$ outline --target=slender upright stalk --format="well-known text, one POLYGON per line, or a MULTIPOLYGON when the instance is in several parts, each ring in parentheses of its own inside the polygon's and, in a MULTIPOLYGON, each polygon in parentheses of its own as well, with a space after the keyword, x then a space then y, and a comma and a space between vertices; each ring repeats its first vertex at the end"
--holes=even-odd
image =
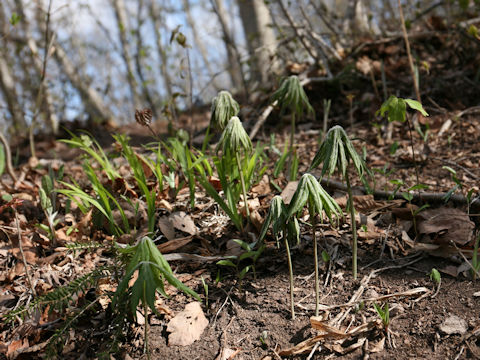
POLYGON ((290 144, 290 151, 292 157, 294 145, 295 124, 295 112, 292 112, 291 121, 291 127, 290 144))
POLYGON ((147 359, 150 360, 150 355, 148 343, 148 305, 146 299, 146 286, 144 282, 143 291, 143 296, 144 314, 145 320, 144 318, 145 323, 144 330, 144 351, 147 355, 147 359))
POLYGON ((288 165, 287 171, 290 173, 289 178, 290 181, 293 181, 297 179, 292 179, 292 169, 294 157, 295 147, 294 143, 295 125, 295 112, 292 112, 291 119, 291 128, 290 141, 290 145, 288 165))
POLYGON ((476 276, 478 269, 478 254, 480 239, 480 232, 478 232, 474 246, 474 250, 472 256, 472 264, 474 268, 472 272, 472 278, 474 282, 476 280, 476 276))
POLYGON ((357 279, 357 236, 355 216, 355 211, 353 203, 353 197, 349 177, 348 172, 346 172, 345 177, 347 187, 348 199, 348 205, 350 209, 351 226, 352 232, 353 241, 352 248, 352 263, 353 275, 354 279, 357 279))
POLYGON ((295 320, 294 299, 294 289, 293 274, 293 270, 291 256, 290 250, 287 237, 286 237, 284 233, 284 238, 285 246, 287 254, 287 259, 289 271, 289 275, 290 279, 289 278, 290 284, 290 298, 291 314, 292 320, 295 320))
POLYGON ((418 84, 417 78, 415 75, 415 70, 411 53, 410 45, 409 41, 404 17, 403 10, 401 3, 401 0, 398 0, 398 7, 401 24, 403 34, 406 47, 407 55, 409 62, 415 92, 417 99, 417 101, 421 103, 421 97, 418 84))
POLYGON ((244 201, 247 219, 247 222, 251 221, 250 220, 250 214, 249 210, 248 205, 246 190, 245 182, 242 169, 241 163, 238 151, 235 154, 241 182, 244 201))
POLYGON ((318 247, 316 233, 316 215, 314 212, 310 211, 310 216, 312 219, 312 233, 314 248, 314 252, 315 274, 315 295, 316 299, 315 304, 315 316, 319 315, 319 276, 318 253, 318 247))

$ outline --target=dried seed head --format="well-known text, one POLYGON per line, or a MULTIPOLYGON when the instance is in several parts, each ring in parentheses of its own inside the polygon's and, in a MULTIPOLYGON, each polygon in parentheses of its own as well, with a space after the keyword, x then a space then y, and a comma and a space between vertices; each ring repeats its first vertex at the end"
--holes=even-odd
POLYGON ((146 109, 140 110, 136 109, 135 114, 135 118, 136 122, 143 126, 147 126, 150 125, 153 115, 152 110, 148 108, 144 108, 146 109))

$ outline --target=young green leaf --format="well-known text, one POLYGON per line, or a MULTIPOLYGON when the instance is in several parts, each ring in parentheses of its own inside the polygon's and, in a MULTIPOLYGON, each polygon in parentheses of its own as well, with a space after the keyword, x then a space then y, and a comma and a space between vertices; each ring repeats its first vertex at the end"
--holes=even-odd
POLYGON ((242 124, 239 118, 234 115, 229 121, 222 134, 217 147, 217 152, 221 149, 225 154, 228 150, 233 154, 238 152, 242 152, 249 153, 252 149, 252 145, 251 141, 242 124))
POLYGON ((302 116, 305 110, 310 114, 314 114, 314 110, 310 103, 301 83, 296 75, 293 75, 284 79, 281 84, 279 88, 273 95, 270 101, 272 103, 278 101, 282 110, 289 108, 291 112, 295 112, 297 116, 302 116))
POLYGON ((239 105, 233 98, 231 94, 227 91, 220 91, 218 95, 213 99, 211 109, 211 113, 210 124, 214 127, 223 131, 227 124, 230 119, 234 116, 238 115, 240 109, 239 105))

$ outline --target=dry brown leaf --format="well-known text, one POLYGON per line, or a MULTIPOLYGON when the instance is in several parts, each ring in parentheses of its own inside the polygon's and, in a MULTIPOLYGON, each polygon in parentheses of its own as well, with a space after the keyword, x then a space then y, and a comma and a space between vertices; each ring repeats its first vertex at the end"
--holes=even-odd
POLYGON ((280 196, 281 196, 285 204, 289 204, 297 188, 299 182, 297 181, 292 181, 288 183, 283 190, 280 196))
POLYGON ((174 240, 175 238, 175 230, 168 216, 163 216, 158 219, 158 225, 161 231, 165 237, 169 240, 174 240))
POLYGON ((204 330, 207 326, 208 322, 202 310, 199 302, 193 302, 188 304, 187 304, 184 310, 176 315, 167 325, 167 332, 170 332, 168 339, 169 346, 174 345, 186 346, 191 344, 195 341, 199 339, 204 330))
POLYGON ((385 336, 383 336, 380 340, 376 342, 370 341, 369 343, 368 352, 371 353, 377 353, 383 351, 385 346, 385 336))
POLYGON ((262 195, 266 195, 271 193, 270 181, 268 175, 264 174, 262 178, 259 183, 251 188, 251 192, 260 196, 262 195))
MULTIPOLYGON (((26 262, 29 264, 36 264, 38 259, 37 253, 34 247, 29 246, 27 247, 22 243, 23 247, 23 251, 25 258, 26 262)), ((22 259, 21 253, 19 248, 17 247, 12 249, 13 254, 17 259, 21 261, 22 259)))
POLYGON ((158 250, 163 254, 170 253, 184 246, 189 243, 193 240, 193 236, 188 236, 188 237, 173 239, 166 242, 157 246, 158 250))
POLYGON ((250 217, 251 223, 255 226, 256 230, 260 232, 261 229, 263 225, 264 220, 258 210, 255 210, 250 213, 250 217))
POLYGON ((186 233, 190 235, 194 235, 197 234, 198 230, 192 219, 189 215, 182 211, 180 212, 176 212, 170 215, 169 219, 175 229, 179 230, 186 233))
POLYGON ((364 344, 367 338, 363 337, 358 339, 357 340, 357 341, 347 347, 343 347, 342 344, 336 344, 338 343, 332 344, 326 344, 325 346, 331 350, 332 350, 341 355, 344 355, 354 351, 359 348, 361 348, 364 344))
MULTIPOLYGON (((353 195, 354 206, 356 210, 363 213, 367 213, 374 210, 385 206, 384 202, 375 201, 373 195, 353 195)), ((342 197, 334 199, 341 208, 346 208, 348 199, 347 195, 342 197)))
POLYGON ((24 338, 25 339, 20 339, 12 341, 8 346, 6 356, 8 357, 6 358, 11 358, 14 354, 16 352, 21 349, 30 347, 29 346, 29 344, 28 339, 24 338))
POLYGON ((165 199, 161 199, 158 204, 158 207, 163 208, 170 212, 173 210, 173 206, 165 199))
MULTIPOLYGON (((247 201, 247 202, 249 209, 250 212, 254 211, 260 208, 261 206, 260 202, 258 198, 254 198, 247 201)), ((239 203, 240 211, 243 216, 246 216, 245 203, 244 205, 243 198, 239 203)))
POLYGON ((465 245, 473 240, 473 231, 475 226, 466 213, 456 208, 450 208, 442 207, 440 208, 424 210, 417 215, 417 225, 418 233, 428 235, 432 238, 434 243, 441 244, 448 244, 452 241, 459 245, 465 245))

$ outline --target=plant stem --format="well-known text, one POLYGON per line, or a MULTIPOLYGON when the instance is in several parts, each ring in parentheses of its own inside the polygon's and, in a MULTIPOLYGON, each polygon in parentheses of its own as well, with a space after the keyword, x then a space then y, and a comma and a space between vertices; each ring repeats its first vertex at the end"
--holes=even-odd
POLYGON ((287 261, 289 270, 290 290, 290 296, 291 314, 292 320, 295 320, 294 299, 294 287, 293 274, 293 270, 291 256, 290 250, 287 237, 285 236, 284 235, 285 249, 286 247, 287 257, 287 261))
MULTIPOLYGON (((294 144, 295 124, 295 112, 292 112, 291 121, 291 130, 290 139, 289 154, 287 171, 291 174, 291 171, 293 164, 294 153, 295 149, 294 144)), ((294 181, 292 180, 290 175, 289 177, 290 181, 294 181)))
POLYGON ((352 270, 354 279, 357 279, 357 236, 355 216, 355 211, 353 203, 353 197, 349 177, 348 172, 345 172, 345 178, 347 187, 348 199, 348 205, 350 209, 351 227, 353 240, 352 249, 352 270))
POLYGON ((291 127, 290 144, 290 150, 291 154, 292 154, 294 146, 294 142, 295 126, 295 113, 293 110, 291 118, 291 127))
POLYGON ((206 131, 204 141, 203 141, 201 150, 204 155, 206 150, 206 149, 208 145, 209 139, 210 137, 211 125, 209 124, 206 131))
MULTIPOLYGON (((318 247, 316 233, 316 216, 314 212, 310 211, 309 210, 310 216, 312 219, 312 233, 314 248, 314 253, 315 275, 315 295, 316 299, 315 304, 315 316, 318 316, 319 312, 319 276, 318 253, 318 247)), ((312 210, 312 206, 310 210, 312 210)))
POLYGON ((478 232, 474 246, 474 250, 472 256, 472 264, 474 268, 476 271, 472 271, 472 276, 474 282, 476 280, 476 276, 478 269, 478 254, 480 239, 480 232, 478 232))
POLYGON ((398 0, 398 7, 401 24, 403 34, 406 47, 407 55, 409 62, 415 92, 417 99, 417 101, 421 103, 421 98, 417 79, 415 75, 415 70, 411 53, 410 45, 409 41, 404 17, 403 10, 401 3, 401 0, 398 0))
POLYGON ((146 299, 146 286, 144 282, 143 287, 143 299, 145 324, 144 329, 144 351, 147 355, 147 359, 150 360, 150 354, 148 344, 148 305, 146 299))
POLYGON ((243 174, 243 172, 240 159, 239 154, 237 151, 236 154, 235 154, 241 182, 243 195, 244 199, 245 211, 246 209, 247 222, 251 221, 250 220, 250 214, 249 210, 248 205, 246 190, 245 182, 243 174))

